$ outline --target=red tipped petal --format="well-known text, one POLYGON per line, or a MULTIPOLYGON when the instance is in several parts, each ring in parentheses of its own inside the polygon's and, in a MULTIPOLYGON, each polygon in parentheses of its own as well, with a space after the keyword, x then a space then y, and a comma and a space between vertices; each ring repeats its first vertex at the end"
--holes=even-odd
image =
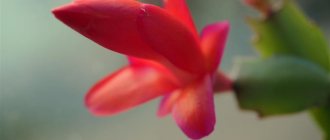
POLYGON ((223 72, 218 72, 216 73, 214 78, 215 78, 214 82, 213 87, 214 92, 224 92, 232 90, 233 86, 233 84, 232 80, 227 77, 223 72))
POLYGON ((126 67, 115 73, 106 77, 97 83, 87 94, 85 99, 85 103, 90 112, 98 116, 113 115, 129 109, 135 106, 145 102, 149 100, 169 92, 173 91, 177 86, 160 71, 151 67, 135 66, 126 67))
POLYGON ((173 116, 175 120, 185 134, 189 137, 193 139, 199 139, 208 135, 213 131, 216 120, 215 118, 214 105, 212 89, 211 85, 211 81, 208 77, 203 80, 199 81, 195 83, 183 90, 173 109, 173 116))
POLYGON ((167 11, 175 16, 179 20, 187 26, 191 32, 197 36, 197 31, 188 7, 185 0, 164 0, 164 7, 167 11))
POLYGON ((175 103, 180 96, 181 91, 179 90, 177 90, 172 93, 166 94, 162 99, 159 105, 158 111, 157 114, 158 117, 163 117, 171 113, 173 107, 175 103))
POLYGON ((147 44, 142 40, 138 31, 137 23, 137 19, 141 11, 142 4, 136 1, 128 0, 78 0, 70 4, 57 8, 53 10, 54 15, 61 21, 86 37, 106 48, 120 53, 141 57, 154 57, 155 52, 149 48, 147 44))
POLYGON ((199 45, 193 34, 189 30, 185 25, 180 22, 174 17, 162 9, 158 7, 151 5, 145 4, 143 8, 144 13, 138 18, 140 30, 141 35, 150 46, 152 48, 157 52, 165 57, 172 63, 176 66, 184 70, 194 73, 201 73, 205 72, 204 58, 200 50, 199 45))
POLYGON ((220 62, 221 58, 222 57, 226 42, 230 26, 228 22, 219 22, 207 26, 203 29, 202 36, 202 41, 201 39, 202 45, 202 50, 207 60, 208 69, 212 72, 213 72, 217 69, 220 62))

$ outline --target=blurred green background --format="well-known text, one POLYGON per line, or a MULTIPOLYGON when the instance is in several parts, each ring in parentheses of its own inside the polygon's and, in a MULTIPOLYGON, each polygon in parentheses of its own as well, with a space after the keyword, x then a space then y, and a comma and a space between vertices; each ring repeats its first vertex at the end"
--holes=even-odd
MULTIPOLYGON (((90 41, 67 27, 52 16, 51 9, 71 1, 69 0, 1 0, 0 6, 0 33, 0 61, 0 140, 169 140, 187 139, 170 117, 160 119, 155 116, 158 100, 152 101, 128 112, 109 118, 96 118, 90 115, 84 107, 83 102, 84 95, 91 85, 105 75, 114 71, 127 63, 123 56, 107 50, 90 41)), ((240 111, 233 95, 229 93, 216 96, 217 125, 215 131, 205 140, 321 140, 322 134, 306 112, 292 115, 271 118, 259 120, 254 112, 240 111)), ((221 67, 228 73, 232 73, 234 60, 240 57, 256 55, 250 46, 251 31, 244 22, 244 18, 249 15, 256 16, 256 12, 243 5, 240 0, 188 0, 193 16, 200 31, 204 25, 220 20, 229 20, 233 26, 221 67)), ((303 6, 305 12, 321 27, 328 37, 330 36, 330 0, 301 0, 297 1, 303 6)))

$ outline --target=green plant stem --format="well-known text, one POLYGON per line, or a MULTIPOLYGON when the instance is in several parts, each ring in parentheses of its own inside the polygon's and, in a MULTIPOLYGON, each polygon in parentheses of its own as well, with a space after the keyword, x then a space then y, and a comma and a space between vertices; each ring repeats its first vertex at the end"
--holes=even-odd
POLYGON ((330 103, 328 102, 327 106, 321 108, 317 108, 313 109, 310 111, 312 116, 313 116, 315 120, 318 123, 319 127, 323 130, 325 137, 324 135, 325 139, 326 140, 330 140, 330 103))

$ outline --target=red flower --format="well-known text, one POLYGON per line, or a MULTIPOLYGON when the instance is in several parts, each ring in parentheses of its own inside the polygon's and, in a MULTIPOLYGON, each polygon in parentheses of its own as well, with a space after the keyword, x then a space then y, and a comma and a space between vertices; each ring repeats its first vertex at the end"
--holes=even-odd
POLYGON ((99 116, 107 116, 116 114, 127 110, 149 100, 160 96, 164 96, 159 107, 158 116, 163 116, 172 113, 175 120, 185 134, 192 139, 198 139, 208 135, 213 131, 215 123, 215 118, 213 94, 213 89, 220 90, 226 90, 230 89, 230 81, 220 73, 215 72, 218 66, 222 55, 229 28, 228 22, 221 22, 210 25, 205 28, 200 36, 198 35, 187 6, 184 0, 164 0, 164 8, 139 2, 134 0, 77 0, 72 3, 55 9, 53 12, 57 18, 81 34, 108 49, 127 55, 130 62, 130 64, 100 81, 89 91, 85 99, 85 104, 92 114, 99 116))

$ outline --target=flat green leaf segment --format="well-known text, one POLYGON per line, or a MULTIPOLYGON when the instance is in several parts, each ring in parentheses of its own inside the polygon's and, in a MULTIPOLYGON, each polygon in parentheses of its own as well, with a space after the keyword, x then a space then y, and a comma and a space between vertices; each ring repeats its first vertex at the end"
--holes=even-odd
POLYGON ((248 22, 256 32, 256 35, 254 39, 254 44, 256 48, 260 53, 262 57, 266 58, 278 54, 287 54, 297 56, 311 61, 319 65, 327 70, 330 70, 330 51, 325 37, 322 33, 318 27, 308 20, 292 0, 285 0, 283 6, 279 11, 275 11, 272 15, 263 19, 255 19, 249 18, 248 22))
MULTIPOLYGON (((278 11, 274 11, 271 15, 263 19, 257 19, 249 18, 248 22, 256 33, 254 40, 254 45, 264 59, 274 56, 281 55, 288 55, 297 57, 303 60, 309 61, 317 65, 327 71, 328 75, 330 74, 330 51, 329 44, 319 28, 310 21, 301 11, 296 5, 293 0, 284 0, 282 7, 278 11)), ((274 91, 270 90, 261 91, 261 90, 249 91, 248 94, 251 94, 251 99, 244 99, 248 95, 239 95, 240 100, 245 102, 241 103, 242 108, 255 109, 262 113, 268 115, 294 112, 312 106, 312 100, 302 99, 301 98, 291 99, 287 98, 289 95, 293 97, 296 94, 301 94, 301 96, 311 97, 313 100, 319 98, 321 103, 321 93, 316 89, 313 96, 300 90, 301 89, 306 89, 305 85, 310 88, 315 88, 316 84, 322 81, 316 81, 309 84, 313 85, 306 85, 311 77, 305 76, 307 77, 300 80, 307 82, 301 85, 305 87, 295 87, 298 89, 284 89, 280 90, 280 88, 289 88, 282 85, 276 85, 274 91), (257 99, 269 96, 274 98, 273 102, 261 101, 257 100, 257 99), (253 107, 253 100, 259 101, 259 105, 264 104, 265 106, 261 108, 256 107, 257 102, 253 107), (276 100, 288 101, 288 104, 275 103, 276 100), (286 92, 291 93, 288 95, 282 95, 286 92), (289 100, 293 102, 290 105, 289 100), (302 106, 298 106, 300 102, 302 106), (306 102, 306 105, 301 103, 306 102), (259 97, 252 97, 254 96, 261 96, 259 97)), ((326 137, 326 140, 330 140, 330 127, 329 129, 330 121, 330 97, 327 98, 328 105, 313 109, 311 112, 313 116, 325 133, 326 137)), ((272 71, 278 74, 284 70, 288 70, 288 68, 283 68, 282 71, 272 71)), ((267 73, 267 71, 263 72, 260 70, 255 70, 261 73, 267 73)), ((291 88, 298 85, 292 84, 291 88)), ((328 94, 330 94, 330 90, 327 89, 328 94)), ((266 87, 270 88, 272 86, 268 85, 266 87)), ((301 72, 297 71, 297 73, 303 74, 301 72)), ((279 79, 282 82, 287 82, 279 79)), ((265 87, 260 89, 264 90, 265 87)), ((263 83, 259 81, 261 85, 263 83)))
POLYGON ((257 111, 261 117, 298 112, 312 107, 324 105, 328 96, 329 96, 328 91, 330 91, 330 81, 327 72, 320 67, 310 62, 295 57, 279 56, 267 59, 243 64, 240 69, 239 76, 236 82, 235 88, 239 102, 241 108, 251 110, 257 111))

